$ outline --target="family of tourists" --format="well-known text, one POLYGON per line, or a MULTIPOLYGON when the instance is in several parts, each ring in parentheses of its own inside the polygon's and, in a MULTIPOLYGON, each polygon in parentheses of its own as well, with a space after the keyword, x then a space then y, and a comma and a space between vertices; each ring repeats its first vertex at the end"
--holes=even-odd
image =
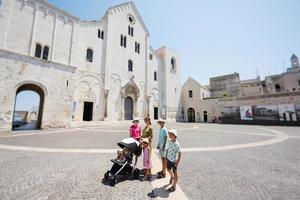
MULTIPOLYGON (((168 190, 169 192, 173 192, 176 190, 176 186, 178 179, 177 168, 181 158, 181 153, 178 141, 177 140, 177 131, 173 129, 168 131, 165 125, 165 120, 160 118, 158 121, 159 126, 160 126, 158 138, 157 148, 162 161, 162 169, 157 174, 157 178, 166 178, 166 171, 168 171, 171 177, 169 184, 172 185, 168 190)), ((151 121, 149 117, 145 117, 144 120, 145 126, 142 130, 139 124, 139 119, 134 119, 129 129, 130 137, 133 138, 141 143, 141 147, 143 151, 143 158, 144 176, 143 180, 151 180, 151 173, 152 163, 151 159, 153 142, 153 130, 151 125, 151 121)))

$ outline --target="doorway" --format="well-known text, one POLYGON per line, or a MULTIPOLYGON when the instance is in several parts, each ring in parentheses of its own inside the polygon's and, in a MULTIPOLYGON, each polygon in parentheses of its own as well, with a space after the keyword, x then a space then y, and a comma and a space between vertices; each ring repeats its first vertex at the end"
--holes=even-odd
POLYGON ((158 118, 158 107, 154 107, 154 120, 157 120, 158 118))
POLYGON ((93 117, 93 102, 84 102, 84 106, 83 117, 83 121, 92 121, 93 117))
POLYGON ((42 88, 34 84, 24 84, 19 87, 16 92, 15 104, 13 113, 12 128, 13 131, 30 130, 34 130, 39 129, 41 128, 43 112, 44 100, 45 95, 44 92, 42 88))
POLYGON ((133 120, 133 100, 132 98, 128 96, 128 97, 125 98, 124 106, 125 114, 125 120, 133 120))
POLYGON ((207 122, 208 120, 207 111, 204 111, 203 114, 204 122, 207 122))
POLYGON ((195 110, 192 108, 188 108, 187 112, 188 116, 188 122, 195 122, 195 110))

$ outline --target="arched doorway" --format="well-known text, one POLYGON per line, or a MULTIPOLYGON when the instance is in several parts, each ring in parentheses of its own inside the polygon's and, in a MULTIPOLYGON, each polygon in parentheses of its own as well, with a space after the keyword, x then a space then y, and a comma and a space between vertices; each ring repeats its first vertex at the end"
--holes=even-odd
POLYGON ((13 115, 12 129, 13 131, 24 130, 30 130, 39 129, 41 128, 43 111, 44 101, 45 94, 42 88, 34 84, 23 84, 17 89, 16 93, 14 110, 13 115))
POLYGON ((188 122, 195 122, 195 110, 192 108, 188 108, 187 112, 188 116, 188 122))
POLYGON ((133 118, 133 100, 132 98, 128 96, 128 97, 125 98, 124 106, 125 116, 125 120, 132 120, 133 118))

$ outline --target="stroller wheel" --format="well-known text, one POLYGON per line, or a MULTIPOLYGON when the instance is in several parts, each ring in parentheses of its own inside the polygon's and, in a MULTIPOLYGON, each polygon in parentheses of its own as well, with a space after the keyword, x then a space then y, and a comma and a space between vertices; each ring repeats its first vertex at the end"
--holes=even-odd
POLYGON ((110 171, 108 170, 104 175, 104 180, 107 182, 109 179, 109 175, 110 171))
POLYGON ((114 185, 118 183, 116 182, 118 182, 116 177, 114 175, 110 180, 110 186, 116 186, 114 185))
POLYGON ((140 174, 140 170, 139 169, 135 169, 133 173, 134 179, 138 179, 140 174))

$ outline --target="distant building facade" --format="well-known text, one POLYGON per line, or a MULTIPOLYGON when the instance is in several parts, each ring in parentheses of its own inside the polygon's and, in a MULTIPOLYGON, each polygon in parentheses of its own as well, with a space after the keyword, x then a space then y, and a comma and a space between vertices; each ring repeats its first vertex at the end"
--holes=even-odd
POLYGON ((229 74, 227 75, 210 78, 210 85, 211 97, 226 97, 237 96, 239 92, 240 81, 240 77, 238 73, 232 73, 234 74, 229 74))
POLYGON ((209 98, 196 98, 202 95, 200 93, 202 86, 196 81, 190 78, 185 83, 182 88, 181 101, 181 108, 183 115, 182 121, 191 122, 213 122, 218 121, 224 123, 264 124, 300 125, 300 70, 298 58, 294 53, 291 58, 291 66, 285 73, 265 77, 265 80, 261 80, 258 76, 256 79, 240 80, 238 73, 211 78, 208 92, 210 92, 209 98), (189 98, 188 90, 194 90, 195 98, 189 98))

